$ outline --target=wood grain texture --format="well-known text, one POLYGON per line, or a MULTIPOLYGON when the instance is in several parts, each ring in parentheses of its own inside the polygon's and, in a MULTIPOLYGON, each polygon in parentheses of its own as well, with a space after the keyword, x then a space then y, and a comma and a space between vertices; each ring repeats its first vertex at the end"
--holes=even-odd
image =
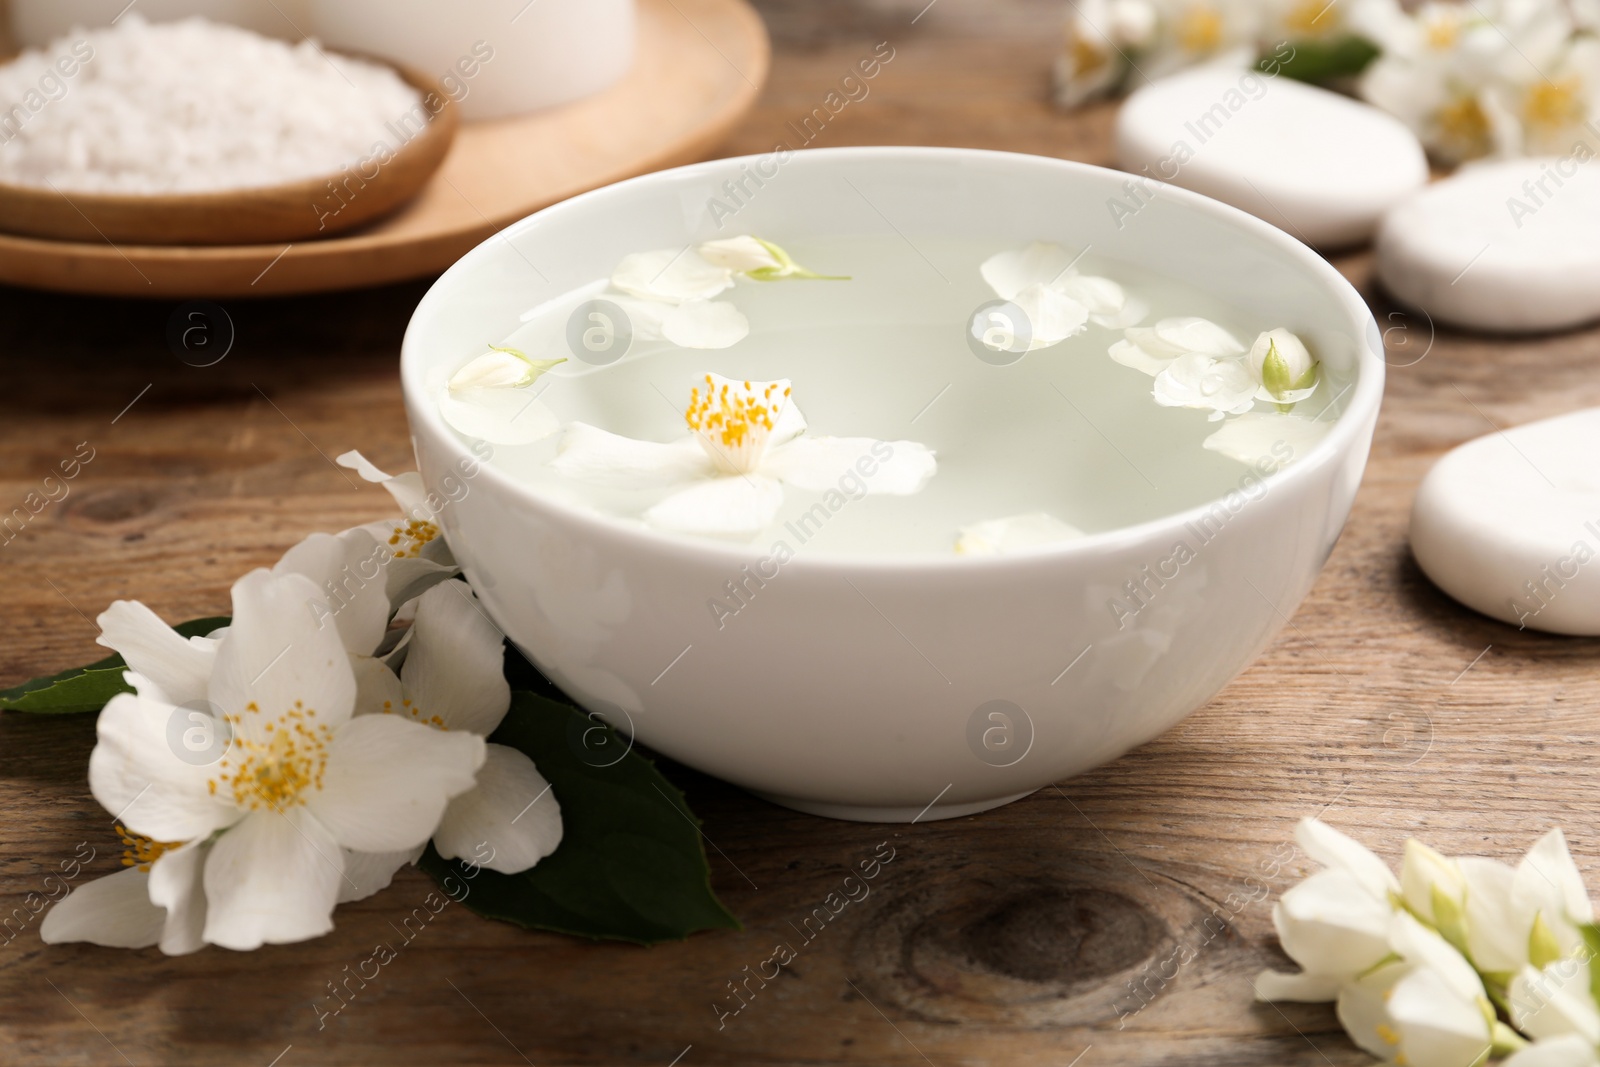
MULTIPOLYGON (((1260 967, 1284 963, 1271 934, 1269 900, 1306 870, 1288 844, 1295 819, 1320 813, 1394 859, 1411 833, 1447 850, 1511 858, 1552 823, 1567 827, 1580 867, 1600 878, 1600 818, 1596 804, 1600 642, 1522 633, 1454 606, 1420 576, 1404 544, 1414 485, 1443 451, 1482 432, 1600 402, 1600 330, 1521 340, 1439 333, 1373 295, 1394 364, 1370 466, 1349 525, 1312 594, 1268 653, 1211 704, 1165 736, 1101 770, 976 818, 890 828, 837 823, 786 812, 676 766, 666 768, 704 818, 714 884, 746 928, 647 950, 527 933, 446 906, 365 988, 348 977, 427 895, 431 883, 412 871, 387 892, 338 912, 336 932, 318 941, 243 955, 212 949, 181 959, 77 946, 45 949, 32 922, 0 949, 0 1061, 23 1064, 322 1064, 755 1065, 1340 1065, 1366 1063, 1323 1006, 1253 1004, 1248 980, 1260 967), (819 921, 814 913, 881 841, 895 850, 862 899, 819 921), (783 942, 796 956, 773 980, 750 978, 783 942), (328 986, 345 980, 354 996, 336 1016, 328 986)), ((11 385, 0 399, 0 511, 10 510, 84 440, 96 451, 64 500, 49 505, 0 550, 7 609, 0 624, 4 684, 94 658, 92 617, 115 597, 140 597, 171 619, 225 611, 228 583, 309 532, 362 522, 387 506, 381 491, 351 481, 325 458, 355 446, 394 470, 409 462, 394 359, 421 285, 289 301, 228 303, 238 343, 215 367, 187 367, 165 347, 170 305, 0 293, 0 335, 11 385)), ((838 113, 816 144, 927 143, 1006 148, 1107 162, 1110 108, 1062 117, 1042 103, 1059 13, 1056 2, 940 0, 912 24, 926 1, 773 0, 763 5, 778 44, 770 86, 727 150, 766 151, 881 40, 897 50, 864 99, 838 113)), ((0 916, 21 908, 83 841, 99 851, 83 877, 115 869, 115 838, 84 784, 93 722, 0 716, 0 916)), ((1337 265, 1371 295, 1369 259, 1358 253, 1337 265)))

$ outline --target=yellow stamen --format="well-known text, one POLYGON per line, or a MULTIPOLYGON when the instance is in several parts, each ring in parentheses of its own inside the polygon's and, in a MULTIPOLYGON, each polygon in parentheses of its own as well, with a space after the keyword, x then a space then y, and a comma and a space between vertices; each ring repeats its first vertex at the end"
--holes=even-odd
POLYGON ((1180 44, 1187 51, 1194 53, 1205 53, 1214 50, 1222 41, 1223 17, 1216 9, 1206 4, 1191 4, 1177 21, 1176 34, 1180 44))
POLYGON ((1582 85, 1580 79, 1575 76, 1558 82, 1542 81, 1529 89, 1525 99, 1523 109, 1525 121, 1530 125, 1547 129, 1561 129, 1582 121, 1585 112, 1580 97, 1582 85))
MULTIPOLYGON (((265 724, 266 741, 244 736, 236 730, 231 746, 238 754, 238 766, 208 781, 208 788, 214 795, 220 783, 236 806, 254 811, 264 807, 277 811, 305 802, 305 792, 322 788, 332 728, 307 724, 302 717, 315 715, 314 709, 305 709, 297 700, 295 706, 265 724)), ((243 715, 225 715, 225 720, 236 727, 243 721, 243 715)), ((245 710, 253 714, 261 714, 259 706, 252 701, 245 710)), ((227 760, 218 769, 227 767, 227 760)))
POLYGON ((1443 141, 1451 146, 1456 157, 1466 159, 1487 154, 1491 147, 1489 119, 1476 99, 1465 95, 1441 107, 1433 116, 1443 141))
POLYGON ((749 380, 731 388, 728 384, 717 386, 709 373, 705 378, 704 396, 698 387, 692 389, 690 402, 685 412, 686 421, 716 465, 723 473, 750 473, 759 462, 790 390, 785 388, 781 397, 775 397, 776 384, 769 384, 758 394, 749 380))
POLYGON ((121 862, 124 867, 136 867, 140 870, 148 872, 155 861, 167 851, 180 847, 183 842, 161 842, 128 831, 120 823, 115 825, 115 830, 125 847, 121 862))
POLYGON ((1333 28, 1337 21, 1337 16, 1330 13, 1336 5, 1326 0, 1300 0, 1289 12, 1285 20, 1286 27, 1293 33, 1299 36, 1315 36, 1326 32, 1333 28))
POLYGON ((410 519, 403 524, 395 526, 387 543, 395 547, 394 558, 414 558, 419 555, 423 547, 439 536, 439 530, 436 524, 430 521, 415 519, 410 519))

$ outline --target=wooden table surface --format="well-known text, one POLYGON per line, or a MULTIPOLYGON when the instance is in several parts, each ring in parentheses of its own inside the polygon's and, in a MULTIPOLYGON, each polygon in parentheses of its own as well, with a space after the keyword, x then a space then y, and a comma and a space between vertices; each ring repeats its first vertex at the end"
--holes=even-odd
MULTIPOLYGON (((212 948, 184 958, 38 942, 36 921, 0 946, 0 1062, 38 1064, 615 1064, 619 1065, 1364 1064, 1326 1007, 1253 1004, 1249 980, 1263 966, 1284 964, 1270 928, 1270 898, 1305 872, 1289 845, 1295 820, 1319 813, 1394 859, 1411 833, 1445 850, 1512 858, 1550 824, 1565 825, 1581 868, 1600 878, 1600 773, 1594 767, 1600 643, 1517 631, 1457 607, 1422 579, 1404 544, 1415 484, 1445 449, 1490 430, 1600 402, 1600 331, 1516 341, 1439 332, 1375 298, 1394 362, 1370 466, 1347 529, 1311 596, 1263 659, 1180 727, 1105 768, 978 817, 906 826, 853 825, 797 815, 670 764, 704 821, 714 885, 746 927, 647 950, 530 933, 449 907, 337 1016, 319 1017, 329 991, 432 886, 410 870, 389 891, 338 912, 336 932, 318 941, 242 954, 212 948), (753 971, 854 865, 887 840, 895 853, 863 901, 848 907, 737 1014, 718 1020, 731 981, 753 971)), ((411 465, 395 365, 401 333, 425 285, 229 306, 237 342, 222 362, 199 369, 176 359, 165 338, 173 306, 0 291, 0 511, 17 504, 83 442, 95 456, 75 482, 1 549, 0 686, 96 658, 92 618, 115 597, 141 598, 171 620, 226 612, 229 583, 312 531, 341 529, 385 511, 382 492, 346 477, 326 457, 356 446, 392 470, 411 465)), ((894 60, 817 138, 816 144, 926 143, 1011 149, 1109 163, 1109 107, 1063 117, 1044 104, 1060 10, 1046 0, 767 0, 776 56, 769 86, 726 150, 767 151, 880 41, 894 47, 894 60)), ((0 715, 0 913, 23 905, 61 861, 96 850, 85 876, 115 870, 119 846, 85 784, 94 721, 0 715)), ((1373 294, 1366 254, 1335 261, 1364 292, 1373 294)), ((711 49, 684 62, 721 62, 711 49)))

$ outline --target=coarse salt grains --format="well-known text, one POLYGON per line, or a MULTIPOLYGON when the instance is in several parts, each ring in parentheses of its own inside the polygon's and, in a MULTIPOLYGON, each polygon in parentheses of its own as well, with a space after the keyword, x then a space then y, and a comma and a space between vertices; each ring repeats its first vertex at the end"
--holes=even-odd
POLYGON ((294 45, 198 18, 151 25, 130 12, 113 27, 73 33, 0 67, 0 182, 53 187, 64 192, 148 194, 215 191, 269 185, 333 175, 363 158, 395 152, 428 118, 419 93, 388 67, 327 53, 308 40, 294 45))

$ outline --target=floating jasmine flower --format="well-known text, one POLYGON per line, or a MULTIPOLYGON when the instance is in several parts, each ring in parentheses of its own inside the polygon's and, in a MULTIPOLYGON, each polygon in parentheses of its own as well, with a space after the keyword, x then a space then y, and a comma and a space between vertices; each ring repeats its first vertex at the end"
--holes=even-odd
POLYGON ((914 442, 806 436, 806 422, 791 398, 790 381, 742 382, 708 374, 703 386, 693 389, 685 417, 691 434, 668 444, 621 437, 580 422, 569 425, 551 467, 563 476, 603 488, 670 491, 642 515, 647 524, 679 532, 749 539, 770 524, 783 503, 785 483, 805 491, 840 492, 864 483, 863 493, 911 494, 920 490, 937 468, 932 450, 914 442))
POLYGON ((995 555, 1084 537, 1081 530, 1047 513, 1036 512, 980 522, 960 529, 954 550, 959 554, 972 555, 995 555))
POLYGON ((1218 421, 1228 414, 1243 414, 1253 408, 1260 385, 1244 364, 1237 359, 1192 352, 1177 357, 1156 376, 1152 390, 1155 401, 1162 406, 1208 409, 1211 421, 1218 421))
POLYGON ((818 280, 850 280, 847 276, 821 275, 799 266, 781 246, 749 235, 705 242, 699 246, 700 255, 706 261, 757 281, 774 281, 788 278, 818 280))
MULTIPOLYGON (((1083 331, 1091 323, 1120 329, 1140 320, 1146 312, 1141 302, 1130 299, 1120 285, 1107 278, 1078 274, 1075 268, 1076 258, 1062 245, 1046 242, 1034 242, 1024 248, 995 254, 980 265, 980 274, 998 297, 1018 307, 1027 318, 1029 350, 1053 346, 1083 331)), ((988 324, 980 320, 973 323, 974 336, 982 341, 988 324)))
POLYGON ((1276 402, 1285 411, 1296 403, 1309 397, 1316 391, 1319 379, 1319 364, 1299 338, 1288 330, 1279 328, 1260 334, 1245 358, 1255 380, 1261 383, 1256 395, 1260 399, 1276 402))
POLYGON ((1203 447, 1269 473, 1277 470, 1301 458, 1332 430, 1332 422, 1292 414, 1255 412, 1251 411, 1229 420, 1203 441, 1203 447))
POLYGON ((452 375, 438 399, 441 415, 450 426, 465 435, 499 444, 525 444, 545 438, 559 429, 559 421, 529 387, 551 368, 567 361, 563 358, 536 360, 515 349, 503 346, 490 346, 490 351, 469 361, 452 375))

